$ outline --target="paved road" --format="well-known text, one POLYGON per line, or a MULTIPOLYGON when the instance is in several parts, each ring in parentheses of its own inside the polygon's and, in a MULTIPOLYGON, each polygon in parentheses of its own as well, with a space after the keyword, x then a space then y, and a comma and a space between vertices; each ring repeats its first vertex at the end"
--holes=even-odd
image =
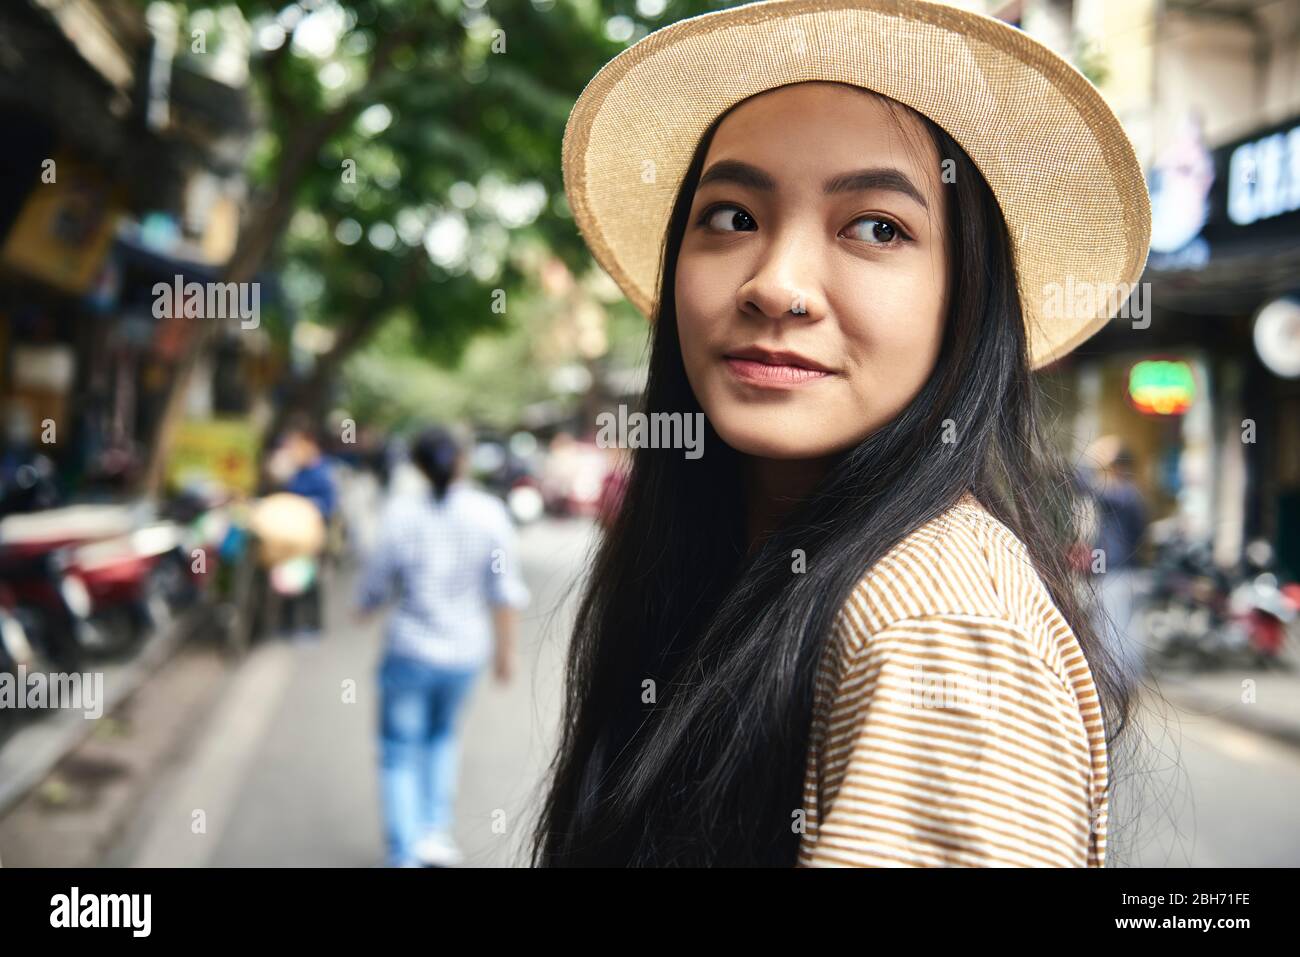
POLYGON ((1119 820, 1112 823, 1110 863, 1116 866, 1169 867, 1300 867, 1300 750, 1270 737, 1215 718, 1212 712, 1202 714, 1156 702, 1145 704, 1140 732, 1141 758, 1122 765, 1116 778, 1120 791, 1116 804, 1119 820))
MULTIPOLYGON (((174 766, 150 797, 107 863, 136 865, 291 866, 370 866, 382 861, 381 824, 378 804, 375 671, 381 646, 379 624, 357 628, 348 616, 345 586, 330 593, 330 621, 325 639, 318 645, 271 644, 262 648, 240 669, 184 762, 174 766)), ((521 622, 519 670, 510 684, 502 687, 488 672, 480 678, 464 716, 456 834, 469 866, 522 864, 526 833, 537 807, 536 790, 552 748, 558 715, 562 661, 579 577, 592 529, 588 523, 543 521, 522 531, 523 570, 534 597, 521 622)))

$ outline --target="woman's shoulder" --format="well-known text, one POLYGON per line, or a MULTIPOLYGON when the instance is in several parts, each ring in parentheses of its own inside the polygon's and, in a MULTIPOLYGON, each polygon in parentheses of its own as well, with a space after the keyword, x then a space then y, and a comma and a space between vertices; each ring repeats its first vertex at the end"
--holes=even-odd
MULTIPOLYGON (((963 733, 975 740, 995 729, 1018 774, 1047 752, 1031 739, 1050 722, 1050 753, 1040 778, 1077 781, 1087 794, 1083 843, 1089 867, 1104 862, 1108 772, 1104 724, 1091 672, 1075 634, 1053 602, 1022 541, 968 492, 952 507, 899 541, 858 582, 837 619, 832 651, 823 661, 818 686, 818 715, 826 729, 849 727, 858 735, 874 710, 882 715, 900 701, 906 715, 889 733, 920 754, 932 748, 931 738, 912 729, 917 712, 905 709, 935 683, 947 690, 949 678, 962 678, 961 688, 995 687, 1007 706, 1002 711, 1006 727, 983 720, 984 711, 973 710, 963 733), (867 707, 868 697, 883 703, 867 707)), ((942 710, 942 720, 952 722, 966 714, 961 708, 942 710)))
POLYGON ((1023 542, 968 490, 953 506, 904 537, 860 577, 837 621, 856 645, 871 635, 904 624, 933 619, 995 623, 1028 642, 1028 649, 1064 674, 1076 645, 1073 633, 1055 605, 1023 542))

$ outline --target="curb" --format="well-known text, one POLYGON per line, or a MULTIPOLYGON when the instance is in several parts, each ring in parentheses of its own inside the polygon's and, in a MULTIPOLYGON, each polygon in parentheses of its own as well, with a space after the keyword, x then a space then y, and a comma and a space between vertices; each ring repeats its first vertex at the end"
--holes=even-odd
MULTIPOLYGON (((92 734, 97 724, 73 712, 43 716, 20 728, 0 746, 0 817, 5 814, 49 774, 63 758, 92 734)), ((199 606, 187 610, 173 620, 168 628, 149 637, 130 660, 120 665, 110 683, 106 681, 102 717, 108 717, 136 692, 150 676, 169 660, 201 621, 207 609, 199 606)))

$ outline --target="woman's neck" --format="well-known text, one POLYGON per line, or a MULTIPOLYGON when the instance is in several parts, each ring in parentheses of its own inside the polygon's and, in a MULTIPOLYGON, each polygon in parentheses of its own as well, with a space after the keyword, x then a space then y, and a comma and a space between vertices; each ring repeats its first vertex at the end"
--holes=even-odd
POLYGON ((751 554, 774 531, 779 527, 789 513, 808 497, 829 470, 834 460, 833 456, 815 459, 782 460, 747 456, 743 458, 742 473, 745 486, 748 546, 751 554))

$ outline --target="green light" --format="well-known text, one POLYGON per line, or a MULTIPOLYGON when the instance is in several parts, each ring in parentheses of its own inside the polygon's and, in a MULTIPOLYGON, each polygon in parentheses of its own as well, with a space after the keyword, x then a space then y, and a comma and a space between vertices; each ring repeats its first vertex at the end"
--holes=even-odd
POLYGON ((1187 362, 1179 360, 1144 360, 1134 364, 1129 373, 1129 396, 1135 407, 1146 414, 1175 415, 1186 412, 1195 397, 1195 383, 1193 371, 1187 362))

